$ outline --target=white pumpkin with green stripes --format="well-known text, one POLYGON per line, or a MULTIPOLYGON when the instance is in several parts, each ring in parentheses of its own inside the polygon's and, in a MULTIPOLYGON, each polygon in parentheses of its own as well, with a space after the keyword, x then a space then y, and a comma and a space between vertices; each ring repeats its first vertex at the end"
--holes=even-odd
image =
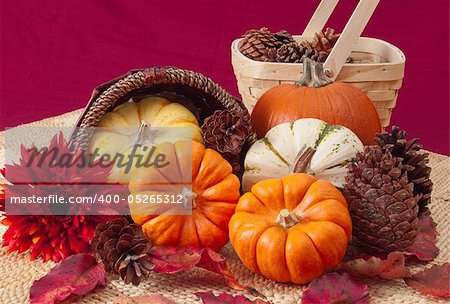
POLYGON ((281 177, 294 172, 304 172, 329 181, 338 187, 342 187, 345 182, 345 178, 347 171, 346 163, 354 158, 356 153, 363 150, 363 144, 355 134, 348 128, 336 125, 328 125, 322 120, 310 118, 303 118, 291 123, 283 123, 274 127, 267 132, 266 137, 259 140, 250 147, 245 159, 245 169, 243 177, 243 191, 249 191, 254 184, 262 180, 281 177))

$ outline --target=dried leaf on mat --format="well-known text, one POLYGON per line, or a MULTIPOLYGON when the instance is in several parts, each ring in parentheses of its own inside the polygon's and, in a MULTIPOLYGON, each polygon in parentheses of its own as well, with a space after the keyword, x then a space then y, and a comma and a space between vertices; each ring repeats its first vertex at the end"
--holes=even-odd
POLYGON ((95 258, 90 255, 82 253, 71 256, 63 260, 57 265, 46 275, 40 279, 33 282, 30 291, 30 304, 46 304, 59 302, 64 300, 71 296, 80 296, 85 295, 98 286, 103 287, 107 284, 106 274, 102 264, 98 264, 95 258))
POLYGON ((218 253, 210 249, 206 248, 205 249, 193 247, 174 247, 156 246, 149 250, 149 261, 154 264, 153 272, 162 273, 175 273, 195 267, 200 267, 221 275, 227 280, 229 286, 237 290, 242 290, 250 293, 255 296, 265 297, 253 288, 239 283, 228 270, 226 264, 226 260, 218 253))
POLYGON ((392 279, 408 277, 411 275, 410 271, 405 265, 405 258, 403 253, 399 252, 391 252, 387 257, 387 259, 383 259, 378 257, 372 256, 368 259, 360 258, 352 260, 342 263, 337 267, 336 271, 348 272, 352 273, 358 276, 367 277, 371 277, 378 276, 384 279, 392 279))
POLYGON ((349 303, 362 304, 369 303, 369 293, 368 286, 354 277, 347 273, 340 274, 334 272, 332 273, 328 273, 311 282, 303 294, 301 301, 302 304, 317 304, 340 303, 349 303))
POLYGON ((441 265, 435 265, 429 268, 419 272, 413 274, 411 278, 405 278, 405 283, 412 288, 417 290, 423 294, 428 295, 439 298, 450 298, 450 263, 447 262, 441 265))
POLYGON ((241 295, 236 295, 234 296, 230 294, 224 293, 220 294, 216 296, 210 291, 208 292, 196 292, 195 295, 199 297, 201 299, 204 304, 251 304, 249 303, 258 304, 268 304, 270 303, 260 299, 251 300, 241 295))
POLYGON ((404 253, 407 255, 416 257, 419 261, 428 262, 433 260, 439 253, 439 249, 436 245, 436 240, 438 233, 436 229, 436 224, 433 220, 431 216, 427 215, 423 215, 419 217, 418 228, 418 233, 416 238, 414 242, 410 247, 406 249, 404 253))
POLYGON ((155 304, 175 304, 175 301, 172 300, 167 298, 160 294, 155 294, 136 296, 127 296, 123 294, 119 294, 117 298, 113 300, 113 304, 144 304, 148 303, 155 304))

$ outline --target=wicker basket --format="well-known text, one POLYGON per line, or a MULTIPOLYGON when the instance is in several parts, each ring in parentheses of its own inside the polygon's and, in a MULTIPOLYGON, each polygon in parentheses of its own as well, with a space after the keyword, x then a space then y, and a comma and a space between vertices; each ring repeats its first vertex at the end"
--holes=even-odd
MULTIPOLYGON (((93 129, 104 115, 119 105, 130 100, 137 101, 142 97, 151 94, 162 96, 170 100, 175 100, 190 109, 196 116, 201 126, 206 117, 210 116, 214 111, 228 109, 249 121, 250 116, 246 108, 241 101, 228 93, 210 79, 199 73, 172 67, 154 67, 149 69, 131 71, 125 75, 101 85, 95 89, 84 111, 76 124, 77 130, 72 134, 71 145, 84 149, 88 148, 93 129)), ((256 135, 251 129, 251 134, 240 153, 245 153, 250 144, 255 140, 256 135)))
MULTIPOLYGON (((378 112, 382 127, 387 127, 390 122, 391 113, 395 105, 404 74, 405 56, 398 48, 382 40, 371 38, 358 38, 376 7, 378 0, 361 0, 350 19, 324 65, 324 69, 332 72, 330 78, 353 85, 366 93, 373 103, 378 112), (344 64, 349 56, 352 63, 344 64)), ((247 109, 251 112, 260 96, 271 87, 283 83, 292 83, 300 79, 304 65, 296 63, 279 63, 254 61, 244 56, 238 49, 242 39, 237 39, 232 44, 232 63, 238 86, 239 92, 247 109)), ((339 0, 324 0, 319 6, 302 35, 294 36, 295 40, 299 42, 309 38, 316 32, 321 30, 339 0)))

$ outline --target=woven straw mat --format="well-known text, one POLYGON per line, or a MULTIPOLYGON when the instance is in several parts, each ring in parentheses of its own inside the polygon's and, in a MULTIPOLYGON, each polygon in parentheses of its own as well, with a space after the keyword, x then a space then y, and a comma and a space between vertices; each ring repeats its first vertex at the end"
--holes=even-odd
MULTIPOLYGON (((105 288, 80 299, 78 303, 111 303, 116 296, 120 293, 131 296, 159 293, 179 303, 201 303, 199 299, 192 293, 200 291, 213 291, 217 294, 224 292, 235 294, 240 294, 229 288, 222 277, 204 270, 195 268, 175 275, 153 274, 138 287, 125 285, 120 280, 114 280, 105 288)), ((0 303, 29 303, 29 290, 33 281, 43 276, 54 266, 53 262, 44 263, 40 260, 30 261, 28 253, 20 254, 15 253, 7 254, 5 249, 0 249, 0 303)), ((432 263, 412 267, 414 271, 436 264, 440 264, 449 260, 449 216, 448 207, 450 194, 449 185, 450 158, 439 154, 430 153, 430 164, 432 168, 432 179, 434 183, 433 200, 430 208, 440 234, 437 244, 440 249, 440 254, 432 263)), ((229 244, 220 251, 227 259, 229 268, 233 274, 241 283, 253 286, 267 297, 273 303, 298 303, 305 286, 275 283, 246 269, 240 261, 229 244)), ((406 286, 402 279, 397 280, 365 279, 369 286, 371 303, 445 303, 445 301, 431 299, 406 286)), ((31 126, 73 127, 82 110, 77 110, 63 115, 42 120, 26 125, 31 126)), ((34 140, 40 140, 44 137, 37 137, 30 134, 29 138, 17 139, 17 144, 24 143, 30 143, 34 140)), ((4 132, 0 132, 0 147, 2 152, 4 145, 4 132)), ((4 166, 4 153, 0 153, 0 167, 4 166)), ((1 227, 0 234, 4 234, 5 228, 1 227)))

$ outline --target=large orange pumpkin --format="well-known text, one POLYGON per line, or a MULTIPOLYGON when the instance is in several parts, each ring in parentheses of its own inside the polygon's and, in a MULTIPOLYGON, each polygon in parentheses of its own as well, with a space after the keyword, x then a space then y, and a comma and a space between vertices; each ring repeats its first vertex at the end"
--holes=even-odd
POLYGON ((252 112, 251 117, 254 128, 259 138, 264 137, 271 128, 285 122, 292 122, 300 118, 319 118, 329 124, 345 126, 353 131, 365 145, 373 144, 376 133, 381 132, 381 126, 378 114, 370 99, 365 94, 355 87, 346 83, 334 82, 324 76, 322 64, 306 60, 304 64, 304 77, 295 84, 281 84, 270 89, 261 96, 252 112))
POLYGON ((142 204, 130 203, 130 212, 135 223, 142 226, 143 234, 156 245, 188 246, 207 247, 217 250, 228 242, 228 224, 240 196, 240 183, 238 178, 233 174, 231 165, 217 152, 211 149, 207 149, 200 143, 193 141, 182 141, 174 143, 164 143, 159 145, 157 152, 166 155, 166 159, 177 165, 157 169, 153 167, 147 168, 136 168, 132 175, 129 186, 130 192, 135 198, 148 196, 165 195, 154 185, 166 185, 165 190, 173 186, 180 190, 179 181, 185 181, 190 180, 189 185, 192 189, 184 188, 180 194, 192 197, 192 215, 176 215, 168 209, 163 209, 163 204, 142 204), (188 167, 192 168, 191 172, 186 172, 188 167), (192 145, 192 153, 187 153, 192 145), (163 211, 160 215, 155 213, 163 211), (186 174, 191 175, 187 178, 186 174))
POLYGON ((301 173, 294 173, 279 179, 269 179, 255 184, 252 189, 241 197, 229 225, 230 240, 236 252, 246 267, 253 271, 261 274, 272 280, 280 282, 306 283, 320 276, 323 272, 331 270, 342 260, 351 236, 352 227, 346 201, 340 192, 330 183, 324 180, 319 180, 309 175, 301 173))

